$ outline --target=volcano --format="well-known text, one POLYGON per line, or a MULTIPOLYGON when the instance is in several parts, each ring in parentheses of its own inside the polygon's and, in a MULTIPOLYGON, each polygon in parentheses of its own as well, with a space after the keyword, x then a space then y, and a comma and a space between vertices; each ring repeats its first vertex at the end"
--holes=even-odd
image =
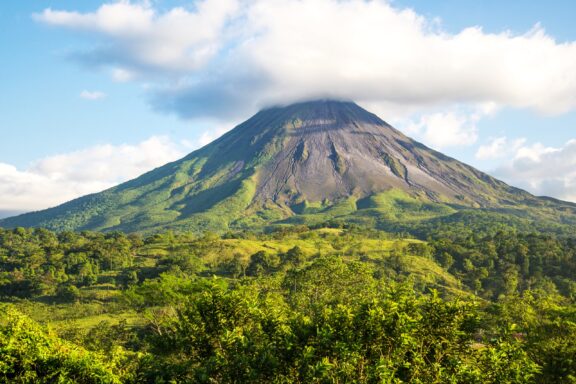
POLYGON ((575 204, 535 196, 509 185, 409 138, 378 117, 352 102, 328 100, 319 100, 263 110, 213 142, 179 160, 151 171, 137 178, 102 192, 82 197, 50 209, 25 214, 0 221, 0 227, 44 227, 55 230, 151 231, 168 228, 196 231, 211 230, 220 231, 286 223, 306 223, 332 219, 357 220, 368 217, 395 219, 401 211, 406 217, 423 218, 451 215, 462 210, 476 209, 524 215, 528 212, 552 212, 554 218, 574 215, 575 204))

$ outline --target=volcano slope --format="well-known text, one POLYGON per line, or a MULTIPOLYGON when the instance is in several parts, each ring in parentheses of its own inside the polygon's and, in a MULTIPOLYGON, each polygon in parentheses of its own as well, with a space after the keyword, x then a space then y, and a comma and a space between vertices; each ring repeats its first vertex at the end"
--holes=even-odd
POLYGON ((551 229, 573 228, 576 205, 549 198, 536 197, 410 139, 375 115, 351 102, 320 100, 264 109, 215 141, 177 161, 164 165, 137 178, 102 192, 82 197, 53 208, 2 220, 0 226, 45 227, 54 230, 114 230, 147 232, 169 228, 199 232, 209 230, 221 232, 233 229, 252 229, 285 224, 316 224, 332 220, 357 223, 375 227, 404 230, 402 223, 421 223, 425 226, 455 221, 500 219, 514 226, 539 227, 551 229))

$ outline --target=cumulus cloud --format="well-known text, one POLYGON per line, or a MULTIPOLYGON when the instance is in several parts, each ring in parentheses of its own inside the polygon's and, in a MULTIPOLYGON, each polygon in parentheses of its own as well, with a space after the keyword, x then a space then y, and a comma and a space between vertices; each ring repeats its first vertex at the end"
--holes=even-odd
POLYGON ((184 156, 182 146, 165 137, 153 137, 134 145, 100 145, 69 153, 51 156, 38 160, 22 171, 11 164, 0 163, 0 214, 10 212, 22 212, 47 208, 86 194, 100 191, 137 176, 154 168, 184 156))
MULTIPOLYGON (((92 13, 47 9, 34 16, 38 21, 51 25, 94 34, 102 40, 98 48, 78 54, 86 63, 122 69, 113 76, 121 80, 154 76, 156 81, 151 100, 157 109, 175 112, 184 117, 225 117, 244 115, 263 105, 319 97, 352 99, 360 102, 418 106, 445 106, 454 103, 485 103, 531 109, 550 114, 562 113, 576 108, 576 42, 558 43, 539 25, 521 35, 510 32, 488 33, 474 26, 455 33, 448 33, 437 20, 428 19, 409 9, 403 9, 383 0, 324 0, 310 1, 288 0, 206 0, 196 2, 193 8, 174 8, 163 12, 155 9, 152 2, 122 1, 103 5, 92 13)), ((462 123, 457 116, 431 116, 432 122, 443 119, 452 127, 462 123)), ((454 140, 469 142, 475 137, 470 132, 454 140)))
POLYGON ((80 97, 83 99, 90 100, 97 100, 102 99, 106 97, 106 94, 100 91, 90 91, 84 90, 80 93, 80 97))
POLYGON ((158 14, 147 1, 139 3, 131 3, 127 1, 105 4, 92 13, 80 13, 72 11, 60 11, 49 9, 33 16, 37 20, 48 24, 96 34, 105 38, 109 42, 90 52, 79 56, 85 61, 95 64, 105 63, 122 64, 128 71, 132 68, 138 71, 194 71, 206 65, 209 59, 219 52, 227 32, 224 28, 228 19, 237 9, 238 4, 236 0, 212 0, 199 2, 195 10, 191 12, 181 8, 174 8, 163 14, 158 14))
POLYGON ((475 155, 476 158, 481 160, 496 159, 504 157, 517 152, 525 144, 526 140, 525 138, 510 140, 506 137, 497 137, 490 140, 488 144, 482 145, 479 147, 475 155))
POLYGON ((420 139, 432 147, 438 149, 453 146, 464 146, 474 144, 478 137, 478 131, 476 125, 479 115, 470 115, 454 112, 439 112, 421 116, 417 121, 411 121, 405 125, 401 124, 400 127, 403 131, 420 139))
POLYGON ((552 196, 571 201, 576 202, 576 139, 568 141, 564 146, 558 148, 545 146, 540 143, 522 146, 517 149, 512 161, 496 170, 494 174, 513 185, 524 188, 533 193, 539 195, 552 196))

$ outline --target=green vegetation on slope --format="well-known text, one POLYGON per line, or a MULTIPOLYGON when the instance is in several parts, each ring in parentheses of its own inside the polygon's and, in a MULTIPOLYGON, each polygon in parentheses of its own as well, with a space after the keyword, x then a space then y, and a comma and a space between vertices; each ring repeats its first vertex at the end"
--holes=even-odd
POLYGON ((181 159, 151 171, 137 178, 102 192, 80 198, 50 209, 1 220, 1 227, 42 227, 56 231, 85 230, 138 232, 147 234, 168 229, 201 233, 207 231, 223 233, 229 230, 265 230, 270 226, 293 224, 317 225, 333 219, 391 231, 401 232, 406 230, 421 237, 423 230, 438 223, 470 219, 475 209, 482 215, 504 214, 512 226, 537 226, 548 231, 566 231, 575 224, 576 205, 547 198, 537 198, 524 191, 509 186, 473 168, 417 143, 353 103, 323 100, 264 110, 213 142, 181 159))
POLYGON ((426 242, 353 226, 347 228, 284 226, 268 233, 195 234, 166 232, 144 237, 120 233, 68 232, 56 233, 41 229, 0 230, 0 294, 5 303, 0 314, 0 381, 29 383, 44 382, 145 383, 187 382, 250 383, 334 382, 509 383, 571 383, 576 379, 575 306, 576 239, 547 235, 484 231, 474 236, 436 238, 426 242))

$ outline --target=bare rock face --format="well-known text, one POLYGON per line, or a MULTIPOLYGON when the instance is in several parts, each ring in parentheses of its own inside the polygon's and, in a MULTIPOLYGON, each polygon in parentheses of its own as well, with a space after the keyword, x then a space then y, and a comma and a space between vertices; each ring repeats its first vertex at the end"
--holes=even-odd
POLYGON ((395 188, 432 201, 451 202, 468 206, 490 207, 499 205, 504 200, 531 197, 527 193, 510 187, 499 181, 466 165, 432 150, 402 134, 379 118, 353 103, 325 100, 297 104, 282 108, 273 108, 262 112, 254 118, 271 120, 275 133, 267 144, 270 152, 269 159, 257 169, 257 190, 254 201, 269 200, 282 205, 289 205, 299 201, 334 201, 351 196, 360 198, 395 188))
MULTIPOLYGON (((180 160, 151 171, 137 178, 100 193, 86 196, 53 208, 0 221, 0 227, 39 226, 57 230, 105 230, 152 231, 162 228, 175 228, 187 230, 222 230, 239 226, 243 228, 268 224, 300 213, 297 207, 308 204, 327 209, 341 201, 360 202, 391 190, 399 191, 413 201, 448 204, 451 210, 464 207, 521 211, 525 207, 541 207, 548 212, 564 212, 573 216, 574 205, 550 199, 537 198, 431 149, 407 137, 376 116, 351 102, 320 100, 263 110, 215 141, 180 160)), ((354 210, 363 210, 362 203, 355 204, 354 210)))

